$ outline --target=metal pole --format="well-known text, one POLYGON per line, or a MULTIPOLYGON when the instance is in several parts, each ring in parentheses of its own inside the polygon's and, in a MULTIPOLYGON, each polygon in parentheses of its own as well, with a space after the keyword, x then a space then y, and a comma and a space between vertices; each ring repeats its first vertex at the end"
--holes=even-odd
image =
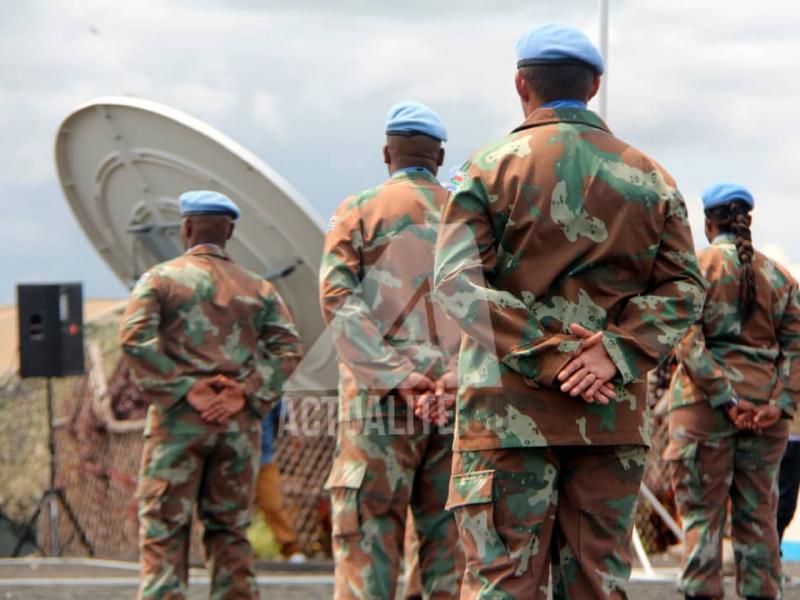
POLYGON ((646 484, 643 481, 640 486, 640 493, 650 504, 657 514, 659 515, 666 525, 678 539, 682 542, 684 541, 684 536, 682 530, 671 515, 664 506, 660 503, 656 497, 646 484))
POLYGON ((603 57, 605 64, 605 73, 603 75, 598 97, 599 103, 599 115, 603 120, 607 120, 607 94, 609 71, 608 38, 609 16, 609 0, 600 0, 599 29, 599 40, 600 52, 603 57))
POLYGON ((645 576, 649 578, 654 576, 655 572, 643 545, 637 528, 634 525, 632 533, 632 538, 634 550, 645 572, 645 576))
POLYGON ((58 515, 57 496, 53 491, 55 490, 56 470, 56 457, 55 436, 53 424, 53 395, 52 380, 49 376, 47 379, 47 409, 48 429, 49 437, 48 441, 50 458, 50 480, 48 492, 49 494, 50 518, 51 555, 56 556, 60 555, 58 544, 58 515))

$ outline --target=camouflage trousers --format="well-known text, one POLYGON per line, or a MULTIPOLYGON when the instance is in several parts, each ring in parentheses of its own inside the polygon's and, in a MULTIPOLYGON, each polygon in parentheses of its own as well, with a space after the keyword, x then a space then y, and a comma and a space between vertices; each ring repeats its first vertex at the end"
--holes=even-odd
POLYGON ((181 600, 186 598, 188 583, 190 533, 193 508, 196 500, 199 515, 204 525, 203 541, 211 577, 211 599, 218 600, 259 598, 252 566, 253 552, 245 533, 250 521, 250 510, 258 464, 260 432, 256 430, 238 433, 207 433, 192 435, 177 435, 155 434, 145 438, 137 496, 139 500, 141 580, 138 599, 181 600))
POLYGON ((685 536, 681 590, 691 596, 723 597, 722 564, 722 539, 725 528, 728 500, 731 508, 731 527, 736 567, 737 592, 742 596, 771 599, 781 596, 781 563, 776 521, 777 507, 777 473, 787 440, 786 422, 780 422, 760 435, 735 430, 721 409, 710 409, 707 404, 702 411, 713 410, 718 413, 717 421, 726 426, 701 439, 692 436, 690 421, 697 411, 694 406, 677 409, 670 416, 671 439, 665 457, 670 460, 672 485, 685 536), (685 427, 679 425, 679 421, 688 421, 685 427))
POLYGON ((630 541, 640 482, 644 471, 646 448, 642 446, 556 447, 495 449, 455 452, 448 505, 454 512, 466 558, 466 569, 460 599, 512 600, 521 598, 548 599, 548 584, 552 583, 552 598, 559 600, 624 599, 631 569, 630 541))
POLYGON ((353 421, 340 423, 333 466, 326 487, 332 493, 333 547, 335 563, 335 599, 394 600, 402 562, 407 513, 410 506, 419 546, 418 556, 423 598, 435 600, 457 598, 463 567, 463 559, 457 543, 457 531, 452 515, 444 509, 449 481, 452 456, 452 434, 442 433, 434 427, 427 433, 421 421, 397 416, 384 427, 374 427, 376 421, 353 421))

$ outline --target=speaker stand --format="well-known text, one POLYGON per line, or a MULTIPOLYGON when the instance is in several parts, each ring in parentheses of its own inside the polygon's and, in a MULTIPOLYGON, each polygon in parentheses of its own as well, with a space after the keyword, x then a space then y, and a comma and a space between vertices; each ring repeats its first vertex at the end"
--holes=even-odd
MULTIPOLYGON (((35 531, 39 515, 46 505, 49 505, 51 556, 60 556, 58 529, 58 509, 59 503, 66 513, 82 544, 87 550, 89 557, 94 556, 94 550, 76 516, 62 488, 56 486, 56 458, 55 435, 53 424, 53 397, 52 378, 48 377, 46 383, 49 462, 49 486, 44 491, 37 504, 35 512, 26 525, 20 538, 11 556, 17 557, 26 541, 31 537, 30 532, 35 531)), ((37 549, 44 554, 44 549, 38 544, 37 537, 34 532, 32 541, 37 549)))

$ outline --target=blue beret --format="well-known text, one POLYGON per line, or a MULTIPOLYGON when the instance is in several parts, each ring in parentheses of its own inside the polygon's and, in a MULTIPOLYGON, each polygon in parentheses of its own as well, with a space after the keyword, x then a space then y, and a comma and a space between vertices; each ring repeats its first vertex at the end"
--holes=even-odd
POLYGON ((517 44, 517 68, 545 64, 582 64, 590 67, 597 73, 601 75, 604 71, 604 62, 603 58, 597 49, 583 32, 573 27, 555 23, 550 23, 532 29, 520 38, 517 44))
POLYGON ((744 187, 740 185, 731 183, 717 183, 705 189, 702 195, 703 206, 705 210, 728 203, 734 200, 743 200, 752 210, 754 207, 754 199, 751 193, 744 187))
POLYGON ((403 135, 424 134, 444 142, 447 141, 447 133, 438 115, 431 109, 422 103, 411 101, 407 101, 396 104, 390 108, 386 121, 386 134, 391 135, 403 135))
POLYGON ((236 204, 226 196, 216 191, 200 190, 195 191, 188 191, 182 194, 179 198, 181 216, 196 214, 226 214, 230 216, 235 220, 240 216, 240 211, 236 204))

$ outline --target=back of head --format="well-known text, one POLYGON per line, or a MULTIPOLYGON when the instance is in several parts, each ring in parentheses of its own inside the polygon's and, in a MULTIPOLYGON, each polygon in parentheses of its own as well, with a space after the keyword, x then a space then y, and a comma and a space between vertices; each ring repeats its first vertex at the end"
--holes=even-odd
POLYGON ((190 247, 201 244, 213 244, 224 247, 231 234, 233 221, 230 216, 222 214, 193 214, 184 217, 186 234, 186 246, 190 247))
POLYGON ((594 84, 595 73, 590 67, 579 65, 571 65, 554 64, 550 65, 537 65, 518 68, 520 74, 540 101, 547 103, 557 100, 572 99, 586 102, 589 98, 594 84))
POLYGON ((706 218, 723 233, 733 235, 741 267, 739 287, 739 303, 745 321, 752 315, 757 296, 757 284, 753 267, 754 252, 750 227, 751 220, 750 213, 754 205, 752 195, 744 187, 733 184, 717 184, 708 188, 703 194, 703 200, 706 218))
POLYGON ((412 167, 423 167, 435 174, 439 164, 439 158, 441 150, 441 141, 423 134, 409 136, 387 135, 386 143, 391 159, 391 164, 397 169, 412 167))

